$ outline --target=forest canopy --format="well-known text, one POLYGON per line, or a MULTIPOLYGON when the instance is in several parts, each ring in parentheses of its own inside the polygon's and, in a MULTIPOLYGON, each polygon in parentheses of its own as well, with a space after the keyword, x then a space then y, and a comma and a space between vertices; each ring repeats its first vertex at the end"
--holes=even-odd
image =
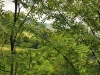
POLYGON ((4 1, 0 0, 0 75, 100 75, 100 4, 99 0, 47 0, 13 0, 14 5, 14 12, 9 10, 5 10, 3 9, 4 5, 4 1), (47 20, 53 20, 53 22, 48 26, 52 26, 53 30, 47 28, 45 27, 49 25, 44 23, 47 20), (42 19, 43 15, 45 15, 43 19, 39 23, 38 19, 42 19), (26 11, 22 11, 23 7, 26 11), (39 16, 37 20, 36 16, 39 16))

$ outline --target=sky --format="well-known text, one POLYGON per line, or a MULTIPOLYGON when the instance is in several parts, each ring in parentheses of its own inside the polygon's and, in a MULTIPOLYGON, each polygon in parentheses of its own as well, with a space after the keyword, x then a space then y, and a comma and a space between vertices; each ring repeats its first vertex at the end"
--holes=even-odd
MULTIPOLYGON (((12 0, 3 0, 4 2, 4 8, 2 9, 6 10, 10 10, 14 12, 15 7, 14 9, 14 2, 13 4, 12 0)), ((46 20, 45 23, 47 23, 51 24, 54 20, 46 20)), ((41 21, 45 16, 44 14, 41 19, 38 19, 39 22, 41 22, 41 21)), ((77 17, 75 21, 77 22, 81 22, 80 21, 77 17)), ((25 9, 23 8, 20 10, 25 12, 25 9)), ((37 14, 36 17, 38 17, 37 14)))
POLYGON ((9 10, 14 11, 14 2, 13 4, 12 0, 2 0, 4 1, 4 5, 3 9, 5 10, 9 10))
MULTIPOLYGON (((13 2, 11 1, 13 0, 2 0, 4 1, 4 5, 3 9, 6 10, 10 10, 14 12, 15 6, 13 2)), ((25 12, 25 9, 23 8, 20 10, 25 12)))
MULTIPOLYGON (((4 1, 4 5, 3 9, 6 10, 10 10, 14 12, 15 7, 14 9, 14 2, 13 4, 12 0, 2 0, 4 1)), ((48 20, 46 20, 45 23, 52 23, 54 21, 48 20)), ((43 18, 44 17, 46 16, 44 14, 43 16, 40 20, 39 18, 38 20, 40 23, 43 18)), ((23 8, 20 10, 25 12, 25 9, 23 8)))

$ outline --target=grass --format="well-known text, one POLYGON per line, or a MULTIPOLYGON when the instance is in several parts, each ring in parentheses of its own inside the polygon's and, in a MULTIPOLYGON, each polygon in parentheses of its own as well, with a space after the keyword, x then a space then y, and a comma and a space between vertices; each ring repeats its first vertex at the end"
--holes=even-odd
POLYGON ((0 46, 0 50, 10 50, 10 45, 6 44, 3 46, 1 43, 0 46))
MULTIPOLYGON (((0 50, 10 51, 10 45, 9 44, 5 44, 3 47, 0 43, 0 50)), ((15 46, 15 49, 18 51, 25 50, 27 48, 23 48, 21 47, 15 46)))

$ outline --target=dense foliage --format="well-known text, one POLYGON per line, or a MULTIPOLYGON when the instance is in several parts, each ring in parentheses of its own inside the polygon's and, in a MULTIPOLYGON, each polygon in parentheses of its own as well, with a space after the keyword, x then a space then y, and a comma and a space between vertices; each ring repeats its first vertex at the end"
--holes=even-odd
POLYGON ((86 0, 12 0, 15 5, 15 12, 2 10, 4 5, 2 0, 0 0, 0 75, 100 75, 100 23, 100 4, 99 0, 90 0, 92 1, 86 0), (46 20, 54 20, 51 24, 54 29, 54 30, 47 29, 44 23, 45 21, 46 20), (46 16, 41 20, 44 22, 41 23, 37 21, 43 17, 44 14, 46 16), (22 6, 25 10, 26 9, 25 13, 20 11, 22 6), (38 16, 38 19, 36 17, 34 16, 38 16))

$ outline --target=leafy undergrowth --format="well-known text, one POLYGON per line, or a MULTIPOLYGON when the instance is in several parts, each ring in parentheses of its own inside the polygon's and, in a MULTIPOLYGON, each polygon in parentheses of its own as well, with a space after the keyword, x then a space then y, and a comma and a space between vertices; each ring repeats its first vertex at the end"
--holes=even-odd
POLYGON ((13 57, 10 53, 10 47, 9 45, 5 45, 3 48, 1 46, 0 48, 2 48, 2 51, 1 49, 0 52, 0 75, 9 75, 10 71, 10 67, 11 63, 14 63, 15 67, 13 67, 17 69, 17 72, 14 68, 14 71, 16 71, 16 74, 19 75, 48 75, 48 74, 50 75, 54 70, 52 64, 50 64, 50 61, 46 59, 43 58, 44 51, 40 52, 42 51, 30 48, 24 48, 16 47, 16 54, 13 55, 13 57))
MULTIPOLYGON (((9 45, 5 45, 3 49, 1 50, 0 51, 0 75, 9 75, 10 71, 11 64, 12 62, 15 66, 14 67, 14 72, 16 72, 16 75, 74 75, 72 74, 76 75, 78 75, 73 73, 75 73, 74 71, 68 63, 67 64, 64 58, 63 60, 63 56, 52 49, 45 46, 42 47, 38 49, 28 48, 26 48, 16 47, 16 53, 13 55, 10 54, 10 50, 9 47, 10 47, 9 45), (17 68, 17 72, 16 70, 17 68)), ((88 62, 89 59, 82 59, 78 57, 76 59, 73 53, 72 54, 69 58, 73 60, 72 62, 76 67, 79 71, 81 75, 95 75, 93 74, 97 75, 98 73, 97 68, 98 70, 98 67, 95 62, 94 60, 91 62, 93 63, 88 62), (94 64, 93 62, 94 61, 94 64)), ((80 48, 81 48, 80 46, 77 50, 80 48)))

